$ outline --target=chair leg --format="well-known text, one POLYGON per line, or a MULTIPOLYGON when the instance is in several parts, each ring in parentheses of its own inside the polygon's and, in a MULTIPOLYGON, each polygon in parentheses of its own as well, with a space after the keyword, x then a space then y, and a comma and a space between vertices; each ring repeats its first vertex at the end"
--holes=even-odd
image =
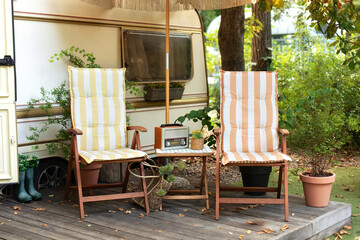
POLYGON ((279 171, 278 185, 277 196, 278 200, 280 198, 281 194, 282 180, 283 182, 282 176, 283 170, 283 166, 280 166, 279 171))
POLYGON ((219 208, 220 188, 220 164, 218 159, 217 158, 216 165, 216 194, 215 211, 215 219, 218 220, 219 218, 219 214, 220 206, 219 208))
POLYGON ((125 174, 123 184, 122 193, 125 193, 127 191, 127 187, 129 178, 129 175, 130 173, 128 169, 129 163, 127 165, 125 174))
MULTIPOLYGON (((147 216, 149 213, 149 207, 148 196, 147 191, 146 180, 145 178, 141 178, 143 193, 144 191, 144 199, 145 209, 147 216)), ((145 172, 143 162, 141 162, 140 165, 141 176, 145 176, 145 172)))
POLYGON ((68 161, 68 165, 66 181, 65 188, 65 193, 64 197, 67 201, 68 197, 69 190, 70 184, 71 175, 72 169, 73 159, 73 155, 71 153, 68 161))
POLYGON ((285 206, 284 204, 285 212, 285 221, 288 222, 289 216, 289 207, 288 190, 288 178, 287 167, 287 163, 285 160, 284 167, 284 196, 285 206))
POLYGON ((80 218, 83 219, 85 217, 84 210, 83 194, 82 187, 81 176, 80 169, 80 165, 79 160, 76 156, 75 158, 75 162, 76 178, 76 183, 78 191, 79 207, 80 214, 80 218))

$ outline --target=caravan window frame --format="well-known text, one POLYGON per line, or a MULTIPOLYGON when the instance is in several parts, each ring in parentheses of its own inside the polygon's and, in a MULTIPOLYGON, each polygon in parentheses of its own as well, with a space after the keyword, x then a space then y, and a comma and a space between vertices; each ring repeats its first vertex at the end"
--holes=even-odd
MULTIPOLYGON (((163 30, 149 29, 125 28, 121 28, 122 64, 123 67, 127 68, 126 75, 126 80, 135 82, 140 84, 157 83, 165 83, 165 34, 163 30), (134 79, 134 77, 129 77, 129 72, 128 72, 131 68, 128 64, 128 46, 126 42, 127 41, 128 33, 131 33, 131 36, 141 36, 141 40, 148 37, 159 38, 161 39, 161 43, 157 57, 161 56, 160 57, 163 62, 158 68, 164 68, 158 71, 159 76, 154 77, 151 79, 147 78, 142 80, 134 79)), ((170 82, 186 82, 190 81, 193 77, 194 65, 193 52, 192 33, 180 31, 175 31, 177 32, 170 33, 170 82), (183 53, 185 52, 187 61, 182 72, 183 76, 172 77, 172 69, 174 69, 171 62, 171 58, 174 50, 172 52, 172 39, 185 39, 188 45, 181 47, 186 49, 186 51, 181 51, 182 49, 178 50, 178 52, 183 53), (186 76, 184 69, 187 69, 186 76)), ((153 63, 155 62, 154 58, 149 60, 153 63)), ((152 44, 150 42, 145 48, 152 44)), ((178 59, 178 56, 175 56, 174 59, 178 59)), ((147 54, 147 61, 149 57, 147 54)))

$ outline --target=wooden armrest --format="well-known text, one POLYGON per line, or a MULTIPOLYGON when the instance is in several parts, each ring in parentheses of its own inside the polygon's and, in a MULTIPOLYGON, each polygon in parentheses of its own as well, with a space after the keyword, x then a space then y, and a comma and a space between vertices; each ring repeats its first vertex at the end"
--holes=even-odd
POLYGON ((221 129, 219 128, 215 128, 214 130, 214 134, 218 136, 221 134, 221 129))
POLYGON ((65 132, 70 133, 76 135, 81 135, 84 133, 80 130, 75 128, 71 128, 69 129, 65 132))
POLYGON ((282 136, 286 136, 290 134, 288 130, 286 129, 280 129, 279 128, 278 133, 284 135, 282 136))
POLYGON ((139 126, 129 126, 128 125, 127 130, 134 130, 142 132, 147 132, 147 129, 145 127, 139 126))

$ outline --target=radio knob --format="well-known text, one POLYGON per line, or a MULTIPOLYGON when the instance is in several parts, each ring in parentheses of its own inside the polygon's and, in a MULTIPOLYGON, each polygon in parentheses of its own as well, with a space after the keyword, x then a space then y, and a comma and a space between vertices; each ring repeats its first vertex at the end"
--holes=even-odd
POLYGON ((167 139, 165 142, 165 146, 168 147, 170 147, 170 143, 167 139))
POLYGON ((181 139, 181 145, 184 146, 186 145, 186 143, 185 139, 181 139))

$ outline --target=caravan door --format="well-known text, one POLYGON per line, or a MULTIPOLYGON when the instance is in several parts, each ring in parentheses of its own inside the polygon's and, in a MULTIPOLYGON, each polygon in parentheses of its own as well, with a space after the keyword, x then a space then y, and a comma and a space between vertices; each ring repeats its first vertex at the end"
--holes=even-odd
POLYGON ((0 184, 10 183, 14 183, 18 182, 18 171, 17 148, 16 118, 15 103, 15 72, 13 59, 14 55, 13 26, 12 0, 0 0, 0 184))

